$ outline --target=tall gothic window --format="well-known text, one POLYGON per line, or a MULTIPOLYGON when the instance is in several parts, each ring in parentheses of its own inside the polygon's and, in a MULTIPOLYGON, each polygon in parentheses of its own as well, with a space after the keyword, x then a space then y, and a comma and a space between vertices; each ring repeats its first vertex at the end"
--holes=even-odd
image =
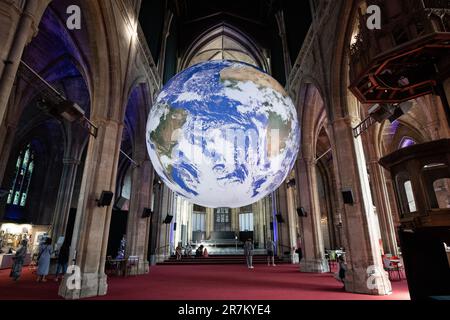
POLYGON ((17 206, 24 207, 27 199, 30 183, 34 168, 34 154, 29 143, 21 152, 16 162, 14 177, 7 200, 7 204, 17 206))

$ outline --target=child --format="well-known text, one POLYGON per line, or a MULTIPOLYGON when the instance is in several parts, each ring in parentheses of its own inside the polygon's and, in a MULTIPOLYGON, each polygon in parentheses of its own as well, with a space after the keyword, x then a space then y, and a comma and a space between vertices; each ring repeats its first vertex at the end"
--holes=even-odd
POLYGON ((176 249, 176 260, 181 260, 182 256, 182 249, 180 245, 178 245, 176 249))

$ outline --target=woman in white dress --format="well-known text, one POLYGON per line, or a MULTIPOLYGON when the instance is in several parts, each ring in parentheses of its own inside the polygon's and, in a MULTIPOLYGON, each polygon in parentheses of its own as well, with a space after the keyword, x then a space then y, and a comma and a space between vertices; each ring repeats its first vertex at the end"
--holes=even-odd
POLYGON ((38 267, 37 274, 38 276, 37 281, 40 282, 46 282, 46 276, 48 275, 49 271, 50 263, 52 252, 52 247, 51 245, 52 241, 50 238, 46 238, 45 242, 41 247, 39 252, 38 261, 38 267))

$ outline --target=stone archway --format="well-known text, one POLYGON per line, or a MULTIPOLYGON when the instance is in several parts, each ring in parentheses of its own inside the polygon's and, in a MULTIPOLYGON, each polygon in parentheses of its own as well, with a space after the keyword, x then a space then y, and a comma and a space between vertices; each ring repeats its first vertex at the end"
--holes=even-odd
POLYGON ((337 184, 339 193, 346 191, 352 194, 351 201, 344 201, 344 197, 339 197, 339 204, 342 211, 342 240, 345 248, 348 268, 345 283, 346 291, 382 295, 389 294, 392 289, 386 273, 383 268, 379 235, 379 227, 374 210, 367 169, 367 165, 362 138, 355 138, 352 129, 360 123, 361 117, 359 103, 348 89, 349 85, 350 47, 354 34, 356 15, 360 5, 360 1, 348 1, 343 4, 338 19, 340 23, 336 25, 336 37, 334 42, 331 63, 329 93, 330 91, 330 117, 332 137, 335 142, 334 149, 337 184), (374 268, 379 271, 370 277, 372 284, 368 285, 368 268, 374 268))
POLYGON ((300 263, 300 270, 306 272, 327 272, 329 267, 325 257, 325 249, 323 241, 323 234, 321 228, 321 214, 320 210, 317 168, 317 142, 325 113, 325 107, 324 102, 320 93, 316 86, 312 83, 304 83, 299 90, 299 97, 297 100, 297 105, 299 120, 301 128, 301 149, 295 168, 297 185, 299 190, 306 190, 303 192, 299 192, 299 199, 298 204, 306 213, 306 217, 300 217, 300 235, 304 258, 300 263))

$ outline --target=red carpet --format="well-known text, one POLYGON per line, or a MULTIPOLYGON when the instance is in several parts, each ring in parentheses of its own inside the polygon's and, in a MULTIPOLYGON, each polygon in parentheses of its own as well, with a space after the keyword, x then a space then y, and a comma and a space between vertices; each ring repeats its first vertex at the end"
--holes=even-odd
MULTIPOLYGON (((109 291, 106 296, 93 299, 127 300, 410 300, 406 281, 393 281, 393 294, 386 296, 375 296, 347 293, 342 291, 340 283, 335 280, 331 274, 313 274, 299 273, 297 265, 282 265, 275 267, 270 267, 258 265, 252 271, 243 266, 235 265, 193 266, 155 266, 150 268, 150 273, 143 276, 131 276, 126 278, 112 277, 108 279, 109 291)), ((16 284, 8 277, 9 270, 0 270, 0 300, 11 299, 43 299, 47 300, 60 299, 57 295, 58 284, 51 277, 47 283, 37 283, 34 276, 28 268, 24 268, 24 275, 16 284)))

